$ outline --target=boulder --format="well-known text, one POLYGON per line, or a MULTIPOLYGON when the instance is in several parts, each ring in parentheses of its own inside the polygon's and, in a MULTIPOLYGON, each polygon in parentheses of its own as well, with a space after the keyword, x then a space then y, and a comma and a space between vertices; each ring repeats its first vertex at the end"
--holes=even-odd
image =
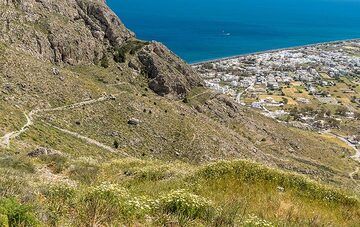
POLYGON ((277 189, 279 192, 285 192, 285 188, 280 186, 278 186, 277 189))
POLYGON ((52 71, 53 75, 59 75, 60 73, 58 69, 56 68, 52 68, 52 71))
POLYGON ((128 124, 131 125, 138 125, 142 122, 140 120, 135 118, 132 118, 128 120, 128 124))
POLYGON ((48 148, 40 147, 32 151, 27 154, 30 157, 37 157, 45 155, 61 155, 61 152, 50 149, 48 148))

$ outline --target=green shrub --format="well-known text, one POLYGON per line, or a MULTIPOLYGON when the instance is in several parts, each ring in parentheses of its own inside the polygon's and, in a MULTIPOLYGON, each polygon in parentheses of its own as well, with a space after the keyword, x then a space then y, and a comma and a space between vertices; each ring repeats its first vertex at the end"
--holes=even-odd
POLYGON ((210 201, 204 198, 194 194, 190 193, 185 190, 177 190, 172 192, 160 198, 159 208, 165 213, 174 214, 178 215, 181 219, 198 219, 209 220, 213 217, 215 213, 215 209, 210 201))
POLYGON ((123 197, 127 196, 127 191, 124 189, 116 185, 104 183, 98 186, 90 188, 88 192, 85 192, 81 200, 80 208, 79 210, 80 220, 83 220, 85 224, 90 226, 95 225, 102 225, 106 224, 110 225, 119 220, 115 219, 119 219, 121 214, 120 206, 120 202, 123 197))
POLYGON ((23 174, 19 174, 18 176, 14 176, 14 171, 10 169, 11 170, 0 171, 0 198, 5 197, 13 197, 27 193, 28 195, 29 191, 27 190, 31 189, 30 185, 28 183, 25 175, 23 174))
POLYGON ((29 173, 34 173, 35 171, 35 167, 33 163, 27 158, 23 157, 11 156, 12 157, 8 156, 10 157, 0 158, 0 167, 3 168, 10 168, 21 171, 29 173))
POLYGON ((18 226, 37 226, 38 223, 34 214, 31 207, 27 205, 24 205, 20 203, 16 200, 12 198, 6 198, 0 200, 0 223, 3 222, 5 226, 13 227, 18 226))
POLYGON ((175 174, 171 172, 167 166, 148 166, 150 167, 145 167, 135 170, 134 174, 136 178, 143 180, 153 181, 157 181, 162 180, 168 178, 173 175, 175 174))
POLYGON ((103 183, 100 185, 95 187, 91 187, 88 192, 85 193, 81 200, 80 210, 80 219, 87 223, 89 225, 112 225, 117 223, 128 222, 135 219, 138 220, 151 213, 155 204, 153 201, 144 197, 135 197, 128 193, 128 191, 116 184, 103 183))
POLYGON ((97 180, 100 169, 100 168, 96 163, 88 162, 77 162, 70 171, 70 178, 74 180, 79 181, 86 184, 93 184, 97 180))
POLYGON ((243 223, 243 226, 248 227, 269 227, 276 226, 270 222, 260 218, 254 215, 249 215, 245 220, 243 223))
POLYGON ((65 170, 68 166, 67 159, 66 157, 61 155, 56 154, 54 155, 46 155, 40 156, 40 160, 47 164, 47 166, 51 169, 53 173, 58 174, 65 170))
POLYGON ((341 191, 321 185, 302 176, 273 169, 257 164, 246 161, 223 161, 212 164, 210 164, 200 169, 197 175, 198 177, 207 179, 210 178, 221 178, 227 176, 233 176, 237 179, 246 182, 263 182, 271 184, 275 186, 279 186, 292 189, 297 193, 308 198, 317 199, 326 202, 331 202, 340 203, 344 205, 357 206, 360 204, 358 198, 350 197, 341 191))
POLYGON ((216 227, 229 226, 235 226, 240 214, 239 214, 241 210, 242 213, 245 208, 241 207, 243 206, 237 201, 235 200, 221 206, 218 213, 214 219, 214 226, 216 227))
POLYGON ((124 49, 122 48, 119 48, 115 49, 114 57, 114 61, 118 63, 124 63, 126 60, 126 53, 124 49))
POLYGON ((7 215, 3 214, 0 214, 0 226, 3 227, 9 227, 9 221, 7 215))
POLYGON ((67 185, 54 185, 52 186, 51 186, 43 193, 46 199, 46 203, 48 207, 49 213, 50 211, 49 217, 51 224, 54 226, 58 223, 61 218, 66 216, 71 215, 71 211, 74 209, 76 201, 76 191, 74 187, 67 185))
POLYGON ((114 52, 114 61, 119 63, 123 63, 126 62, 126 55, 128 54, 133 55, 144 46, 148 44, 148 42, 145 42, 137 40, 131 40, 129 41, 120 47, 116 48, 114 52))

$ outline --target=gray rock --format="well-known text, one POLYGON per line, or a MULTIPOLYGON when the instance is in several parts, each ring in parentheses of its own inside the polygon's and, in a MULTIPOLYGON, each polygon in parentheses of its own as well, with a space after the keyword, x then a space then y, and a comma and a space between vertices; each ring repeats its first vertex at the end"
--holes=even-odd
POLYGON ((50 149, 48 148, 40 147, 32 151, 27 154, 30 157, 38 157, 44 155, 61 155, 61 152, 50 149))
POLYGON ((56 68, 52 68, 52 71, 53 75, 59 75, 60 73, 60 71, 56 68))
POLYGON ((278 186, 277 189, 279 192, 285 192, 285 188, 278 186))
POLYGON ((125 27, 116 15, 105 3, 103 0, 63 0, 59 1, 45 0, 18 0, 14 1, 4 0, 0 0, 0 41, 10 45, 15 48, 23 50, 33 56, 40 58, 45 59, 57 64, 69 64, 73 65, 86 64, 91 64, 99 61, 107 50, 121 45, 128 39, 134 37, 134 34, 125 27), (61 21, 52 15, 59 15, 64 20, 61 21), (41 28, 34 30, 34 27, 41 28))
POLYGON ((135 118, 132 118, 128 120, 128 124, 131 125, 138 125, 142 122, 140 120, 135 118))
POLYGON ((121 134, 117 131, 111 131, 113 132, 109 132, 108 135, 112 137, 116 137, 120 135, 121 134))
POLYGON ((197 73, 188 65, 182 60, 175 55, 161 43, 153 42, 144 46, 137 54, 138 59, 140 64, 143 66, 142 69, 146 74, 149 79, 149 88, 159 95, 177 99, 183 99, 192 88, 198 86, 203 86, 202 81, 197 73))

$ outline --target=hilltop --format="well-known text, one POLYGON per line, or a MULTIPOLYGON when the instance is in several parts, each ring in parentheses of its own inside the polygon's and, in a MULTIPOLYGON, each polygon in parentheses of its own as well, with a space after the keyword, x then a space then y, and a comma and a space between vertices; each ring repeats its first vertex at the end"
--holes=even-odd
POLYGON ((326 223, 331 221, 355 223, 359 216, 357 199, 348 196, 357 196, 359 179, 355 171, 359 164, 349 157, 354 153, 350 148, 315 133, 282 124, 255 111, 241 106, 227 96, 219 94, 204 87, 204 82, 197 72, 160 43, 139 40, 102 1, 80 0, 49 1, 42 0, 2 1, 0 3, 0 77, 1 81, 0 106, 0 197, 0 223, 11 222, 11 213, 17 206, 29 208, 29 223, 82 225, 100 225, 137 222, 147 225, 146 220, 155 226, 158 221, 193 224, 214 222, 216 215, 205 219, 203 210, 216 209, 236 195, 248 196, 253 192, 258 193, 260 200, 267 201, 266 193, 279 196, 271 204, 278 207, 287 206, 277 216, 265 212, 267 208, 256 202, 254 197, 245 200, 254 206, 244 217, 252 214, 281 223, 297 223, 301 219, 316 223, 326 223), (133 213, 134 207, 130 205, 129 218, 116 220, 110 215, 119 215, 118 210, 112 210, 102 202, 109 200, 121 203, 127 195, 140 200, 157 212, 156 208, 141 200, 145 195, 151 203, 165 193, 175 197, 182 196, 170 191, 186 189, 185 199, 199 199, 204 206, 193 214, 179 212, 173 207, 164 208, 164 216, 160 218, 149 211, 139 214, 133 213), (107 216, 96 219, 97 215, 86 210, 94 205, 83 201, 93 201, 82 196, 87 193, 94 196, 100 207, 104 207, 107 216), (242 178, 238 179, 238 173, 258 174, 253 169, 260 168, 264 179, 257 182, 255 177, 242 188, 242 178), (289 172, 296 172, 330 186, 325 186, 269 167, 280 168, 289 172), (245 161, 233 161, 239 159, 249 160, 263 164, 248 164, 233 175, 228 172, 245 161), (220 175, 215 178, 199 177, 202 168, 210 168, 220 175), (230 170, 218 172, 218 160, 229 160, 230 170), (319 210, 319 220, 309 212, 312 203, 310 193, 317 198, 313 209, 319 210), (304 211, 288 220, 289 206, 304 211), (233 186, 222 199, 221 192, 229 184, 233 186), (287 203, 301 203, 305 197, 306 208, 287 203), (276 176, 284 180, 272 181, 266 176, 276 176), (55 206, 60 201, 65 202, 66 207, 55 206), (208 207, 208 199, 217 204, 208 207), (335 195, 335 199, 326 200, 328 195, 335 195), (76 220, 69 217, 76 212, 76 220), (80 222, 93 219, 93 223, 80 222), (151 216, 150 221, 143 216, 151 216))

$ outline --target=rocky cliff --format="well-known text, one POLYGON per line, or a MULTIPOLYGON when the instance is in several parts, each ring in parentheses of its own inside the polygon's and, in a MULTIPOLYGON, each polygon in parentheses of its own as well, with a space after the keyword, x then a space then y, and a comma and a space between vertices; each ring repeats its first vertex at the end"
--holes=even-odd
POLYGON ((27 52, 32 55, 41 58, 46 59, 58 64, 88 64, 100 60, 110 47, 122 45, 128 39, 134 37, 133 33, 127 30, 115 14, 104 4, 100 1, 78 0, 65 0, 61 1, 41 0, 18 0, 20 1, 1 0, 0 23, 1 27, 0 38, 3 42, 27 52))
MULTIPOLYGON (((38 58, 48 60, 57 65, 65 64, 72 65, 95 64, 105 59, 113 57, 115 52, 135 40, 134 33, 128 30, 114 13, 100 0, 66 0, 62 1, 42 0, 22 0, 16 1, 0 0, 0 41, 38 58)), ((193 70, 161 44, 157 43, 147 43, 138 52, 138 68, 149 77, 149 87, 160 95, 167 95, 177 98, 182 98, 190 88, 201 84, 199 78, 193 70)))

